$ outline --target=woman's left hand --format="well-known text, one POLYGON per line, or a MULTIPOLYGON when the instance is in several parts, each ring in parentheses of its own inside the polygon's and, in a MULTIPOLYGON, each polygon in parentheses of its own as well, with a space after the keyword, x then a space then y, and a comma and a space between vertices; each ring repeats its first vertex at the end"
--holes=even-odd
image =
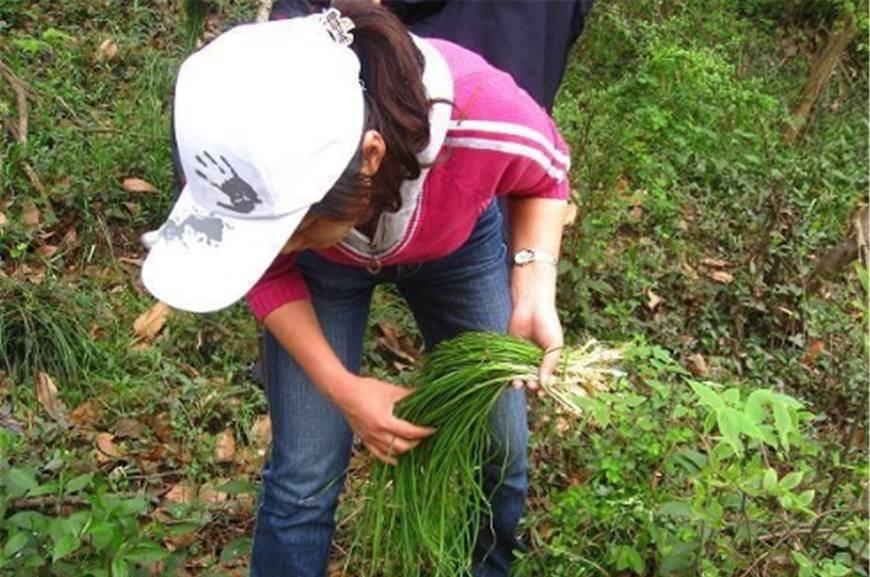
POLYGON ((511 287, 513 307, 508 332, 511 335, 527 339, 539 345, 545 352, 538 374, 537 380, 515 381, 514 386, 518 388, 524 386, 534 391, 539 389, 539 383, 547 381, 557 369, 563 342, 563 332, 556 308, 555 299, 557 269, 546 262, 534 262, 521 267, 515 266, 511 272, 511 287))

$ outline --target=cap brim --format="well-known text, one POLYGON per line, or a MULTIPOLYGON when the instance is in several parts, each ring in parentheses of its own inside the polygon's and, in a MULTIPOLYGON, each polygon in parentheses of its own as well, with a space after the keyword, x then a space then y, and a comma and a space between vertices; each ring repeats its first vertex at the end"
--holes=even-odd
POLYGON ((243 297, 259 280, 295 230, 307 212, 306 207, 283 216, 266 219, 234 219, 225 215, 204 211, 194 202, 189 190, 185 187, 150 251, 142 267, 142 279, 145 286, 154 296, 174 308, 195 312, 209 312, 225 308, 243 297))

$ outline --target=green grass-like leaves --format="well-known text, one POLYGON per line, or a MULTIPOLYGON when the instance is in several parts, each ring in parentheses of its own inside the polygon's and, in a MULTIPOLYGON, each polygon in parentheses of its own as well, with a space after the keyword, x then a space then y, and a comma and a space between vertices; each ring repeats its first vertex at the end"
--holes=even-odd
MULTIPOLYGON (((420 369, 417 381, 419 388, 397 404, 396 413, 403 419, 437 429, 437 433, 400 458, 396 467, 376 464, 365 495, 365 506, 356 541, 368 561, 363 575, 386 575, 448 577, 470 575, 478 533, 490 514, 488 489, 484 485, 484 466, 492 462, 503 471, 508 447, 499 447, 492 433, 490 417, 501 394, 513 381, 535 379, 542 356, 542 350, 532 343, 509 336, 491 333, 467 333, 439 345, 420 369)), ((545 387, 559 404, 571 410, 578 410, 575 397, 587 395, 587 387, 601 388, 603 379, 617 372, 609 366, 619 358, 619 352, 598 347, 594 342, 566 352, 559 379, 545 387)))
POLYGON ((0 368, 17 381, 27 381, 41 371, 68 381, 76 380, 98 359, 98 350, 89 332, 90 325, 87 320, 93 317, 94 304, 87 294, 56 281, 46 280, 39 284, 33 284, 9 278, 0 278, 0 368))

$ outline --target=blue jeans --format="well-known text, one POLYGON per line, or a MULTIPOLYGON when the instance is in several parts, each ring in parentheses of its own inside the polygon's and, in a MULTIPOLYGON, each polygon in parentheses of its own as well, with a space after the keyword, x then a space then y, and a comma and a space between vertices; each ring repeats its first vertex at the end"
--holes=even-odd
MULTIPOLYGON (((263 485, 258 510, 251 566, 251 577, 321 577, 325 576, 335 524, 334 516, 351 452, 352 433, 341 411, 321 394, 290 354, 265 330, 263 359, 273 435, 270 457, 263 471, 263 485)), ((385 267, 375 275, 361 268, 332 263, 312 252, 303 253, 298 261, 310 289, 312 303, 327 340, 349 370, 359 371, 370 300, 376 284, 393 282, 409 304, 428 347, 467 330, 506 331, 511 310, 509 285, 499 209, 493 203, 481 216, 466 243, 447 257, 425 263, 385 267)), ((475 558, 475 577, 507 577, 514 551, 520 546, 515 535, 527 494, 526 451, 528 436, 524 390, 509 390, 501 398, 491 420, 498 446, 509 454, 496 454, 485 472, 492 500, 493 517, 482 526, 475 558), (502 476, 499 466, 507 462, 507 472, 502 476)))

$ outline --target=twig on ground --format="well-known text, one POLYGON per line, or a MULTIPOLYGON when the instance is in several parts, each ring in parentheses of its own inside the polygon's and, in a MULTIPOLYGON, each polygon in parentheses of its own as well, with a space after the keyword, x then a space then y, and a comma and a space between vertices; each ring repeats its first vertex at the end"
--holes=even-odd
POLYGON ((15 93, 17 105, 18 120, 15 137, 21 143, 26 143, 28 134, 28 98, 33 99, 29 92, 29 87, 21 79, 17 77, 7 65, 0 60, 0 74, 6 81, 15 93))
MULTIPOLYGON (((72 495, 66 496, 60 499, 55 495, 46 495, 36 497, 15 499, 12 504, 13 510, 21 510, 36 509, 43 510, 53 508, 59 508, 65 506, 79 506, 91 504, 89 500, 83 497, 72 495)), ((111 495, 125 498, 130 497, 135 497, 139 493, 128 492, 126 493, 114 493, 111 495)))
MULTIPOLYGON (((9 67, 0 60, 0 74, 16 94, 17 108, 17 124, 10 124, 9 128, 17 142, 23 145, 27 142, 28 136, 29 114, 28 99, 35 101, 27 84, 15 75, 9 67)), ((41 197, 46 198, 46 189, 34 168, 26 160, 21 161, 22 168, 31 184, 41 197)))
POLYGON ((746 577, 751 574, 751 573, 760 562, 769 556, 771 552, 775 551, 792 536, 796 533, 796 529, 791 529, 784 534, 772 547, 757 557, 747 569, 740 574, 740 577, 746 577))

